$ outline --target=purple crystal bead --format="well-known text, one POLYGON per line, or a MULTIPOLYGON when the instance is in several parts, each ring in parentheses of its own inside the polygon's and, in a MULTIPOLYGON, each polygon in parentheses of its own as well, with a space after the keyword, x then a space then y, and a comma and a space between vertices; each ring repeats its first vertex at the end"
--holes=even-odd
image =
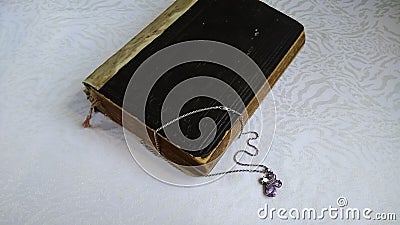
POLYGON ((276 195, 277 189, 282 187, 282 183, 281 181, 276 179, 276 175, 274 173, 270 172, 263 176, 265 177, 259 179, 260 183, 264 186, 264 191, 266 196, 269 197, 275 197, 276 195))
POLYGON ((265 187, 265 193, 267 197, 275 197, 276 195, 276 187, 272 184, 270 185, 265 187))

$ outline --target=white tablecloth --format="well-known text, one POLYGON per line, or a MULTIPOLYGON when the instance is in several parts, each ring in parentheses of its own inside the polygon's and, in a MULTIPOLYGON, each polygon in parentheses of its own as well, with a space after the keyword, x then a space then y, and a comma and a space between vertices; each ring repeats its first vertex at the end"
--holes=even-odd
MULTIPOLYGON (((273 89, 277 110, 276 132, 271 151, 265 162, 273 168, 285 184, 275 199, 268 199, 263 196, 256 175, 241 174, 226 176, 211 184, 193 188, 182 188, 168 185, 149 177, 131 158, 120 127, 100 114, 94 114, 92 129, 82 129, 81 124, 90 106, 82 91, 81 81, 171 4, 172 0, 54 1, 0 1, 0 91, 1 95, 0 122, 0 224, 267 224, 287 224, 278 218, 261 220, 256 212, 267 203, 269 207, 297 208, 312 207, 318 210, 330 205, 338 207, 336 201, 340 195, 347 198, 349 207, 370 208, 376 212, 394 212, 400 218, 400 167, 398 162, 400 151, 400 3, 396 0, 368 1, 267 1, 270 5, 295 18, 305 26, 307 37, 306 45, 273 89)), ((326 218, 318 222, 324 224, 396 224, 396 221, 340 221, 326 218)), ((289 220, 296 224, 310 224, 309 220, 289 220)))

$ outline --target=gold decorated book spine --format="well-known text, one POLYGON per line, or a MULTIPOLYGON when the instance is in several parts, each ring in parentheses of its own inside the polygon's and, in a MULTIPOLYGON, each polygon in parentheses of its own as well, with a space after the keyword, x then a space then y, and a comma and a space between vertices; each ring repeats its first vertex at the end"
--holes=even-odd
POLYGON ((164 32, 164 31, 197 2, 197 0, 177 0, 151 23, 132 39, 116 53, 112 56, 83 81, 83 83, 92 87, 97 90, 98 90, 106 83, 125 65, 132 59, 142 50, 164 32))

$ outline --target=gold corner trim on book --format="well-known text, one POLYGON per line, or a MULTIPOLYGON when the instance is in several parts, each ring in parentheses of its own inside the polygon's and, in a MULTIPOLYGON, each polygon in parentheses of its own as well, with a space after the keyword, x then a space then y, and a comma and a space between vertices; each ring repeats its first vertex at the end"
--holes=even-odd
POLYGON ((199 0, 177 0, 159 16, 116 53, 106 61, 82 82, 87 84, 98 90, 106 83, 125 65, 142 50, 159 36, 171 25, 188 10, 199 0))

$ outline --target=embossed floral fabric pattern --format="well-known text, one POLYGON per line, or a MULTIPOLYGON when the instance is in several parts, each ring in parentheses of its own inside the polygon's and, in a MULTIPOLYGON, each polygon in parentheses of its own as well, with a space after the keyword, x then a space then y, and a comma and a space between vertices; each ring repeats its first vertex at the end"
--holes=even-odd
MULTIPOLYGON (((277 110, 276 132, 271 151, 265 162, 272 167, 284 183, 277 198, 272 200, 264 198, 254 176, 250 175, 230 175, 209 185, 188 189, 169 186, 152 179, 133 162, 126 148, 121 128, 98 113, 93 117, 93 129, 85 130, 80 125, 90 106, 82 92, 81 81, 171 4, 173 0, 96 0, 72 1, 35 0, 31 1, 0 1, 0 91, 2 98, 0 110, 0 224, 186 224, 189 220, 196 224, 266 224, 257 217, 257 210, 267 202, 272 207, 298 208, 305 207, 321 208, 336 204, 338 196, 345 196, 349 201, 349 206, 397 213, 399 218, 400 167, 398 161, 400 157, 400 2, 396 0, 319 1, 313 0, 288 1, 265 1, 270 5, 300 21, 305 27, 307 38, 305 46, 273 89, 277 110)), ((346 221, 350 224, 375 224, 370 221, 346 221)), ((321 224, 338 224, 342 221, 322 220, 321 224)), ((380 221, 379 224, 396 224, 396 221, 380 221)), ((297 224, 309 224, 309 221, 293 221, 297 224)), ((288 224, 277 219, 272 224, 288 224)), ((255 117, 251 120, 259 121, 264 118, 255 117)))

